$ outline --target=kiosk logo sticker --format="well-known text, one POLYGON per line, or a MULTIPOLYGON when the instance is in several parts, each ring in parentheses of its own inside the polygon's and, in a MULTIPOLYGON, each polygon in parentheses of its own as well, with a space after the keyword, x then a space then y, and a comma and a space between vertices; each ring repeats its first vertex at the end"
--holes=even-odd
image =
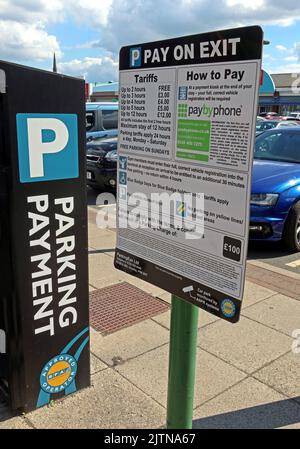
POLYGON ((63 391, 71 385, 75 378, 77 370, 77 363, 75 359, 71 356, 66 354, 62 354, 50 360, 45 366, 42 371, 40 378, 40 384, 42 389, 47 393, 58 393, 63 391))
POLYGON ((226 299, 222 301, 221 308, 223 314, 228 318, 233 318, 236 312, 236 307, 233 301, 229 300, 230 299, 226 299))
POLYGON ((78 147, 78 135, 77 114, 27 114, 21 113, 17 115, 17 130, 20 182, 25 183, 78 178, 79 174, 78 147))
POLYGON ((40 375, 40 391, 37 403, 37 408, 49 404, 52 395, 57 394, 64 391, 66 396, 76 391, 76 385, 75 381, 79 360, 82 352, 86 346, 89 340, 88 332, 89 328, 85 328, 67 344, 60 354, 52 358, 43 368, 40 375), (73 356, 68 353, 71 351, 76 353, 73 356), (77 343, 80 342, 80 346, 76 349, 77 343))
POLYGON ((142 54, 141 47, 137 47, 139 48, 131 48, 130 51, 130 67, 141 67, 141 62, 142 54))

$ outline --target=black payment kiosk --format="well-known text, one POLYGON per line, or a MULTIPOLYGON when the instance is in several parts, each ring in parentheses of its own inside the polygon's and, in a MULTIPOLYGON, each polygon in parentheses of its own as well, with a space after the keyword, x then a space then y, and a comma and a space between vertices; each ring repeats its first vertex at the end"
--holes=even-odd
POLYGON ((12 409, 27 412, 90 385, 88 286, 87 220, 85 154, 85 96, 84 81, 54 73, 24 67, 0 61, 0 386, 7 394, 12 409))

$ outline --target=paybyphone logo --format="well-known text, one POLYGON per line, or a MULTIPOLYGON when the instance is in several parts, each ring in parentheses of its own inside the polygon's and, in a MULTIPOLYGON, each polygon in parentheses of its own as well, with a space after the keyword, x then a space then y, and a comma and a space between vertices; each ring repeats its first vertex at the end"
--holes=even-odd
POLYGON ((130 51, 130 67, 135 67, 133 68, 140 67, 141 67, 142 59, 142 51, 141 47, 136 47, 138 48, 131 48, 130 51))
POLYGON ((78 178, 79 174, 78 147, 78 135, 77 114, 53 114, 19 113, 16 118, 17 120, 17 132, 20 182, 25 183, 57 180, 78 178))

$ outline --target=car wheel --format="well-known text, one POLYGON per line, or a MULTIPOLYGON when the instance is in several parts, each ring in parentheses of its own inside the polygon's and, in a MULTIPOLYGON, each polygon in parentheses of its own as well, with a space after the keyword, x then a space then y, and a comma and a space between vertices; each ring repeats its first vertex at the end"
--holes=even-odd
POLYGON ((284 230, 283 239, 285 244, 288 249, 296 252, 300 252, 300 201, 298 201, 291 209, 287 218, 284 230))

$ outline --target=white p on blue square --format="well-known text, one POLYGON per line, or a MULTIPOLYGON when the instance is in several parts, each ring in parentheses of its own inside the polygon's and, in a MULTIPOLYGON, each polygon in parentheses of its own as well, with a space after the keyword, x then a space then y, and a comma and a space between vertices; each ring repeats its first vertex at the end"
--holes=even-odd
POLYGON ((131 48, 130 51, 130 67, 141 67, 142 59, 142 51, 141 47, 137 47, 135 48, 131 48))
POLYGON ((17 132, 20 182, 25 183, 58 180, 79 178, 78 129, 78 120, 76 114, 54 114, 20 113, 16 115, 17 127, 17 132))

